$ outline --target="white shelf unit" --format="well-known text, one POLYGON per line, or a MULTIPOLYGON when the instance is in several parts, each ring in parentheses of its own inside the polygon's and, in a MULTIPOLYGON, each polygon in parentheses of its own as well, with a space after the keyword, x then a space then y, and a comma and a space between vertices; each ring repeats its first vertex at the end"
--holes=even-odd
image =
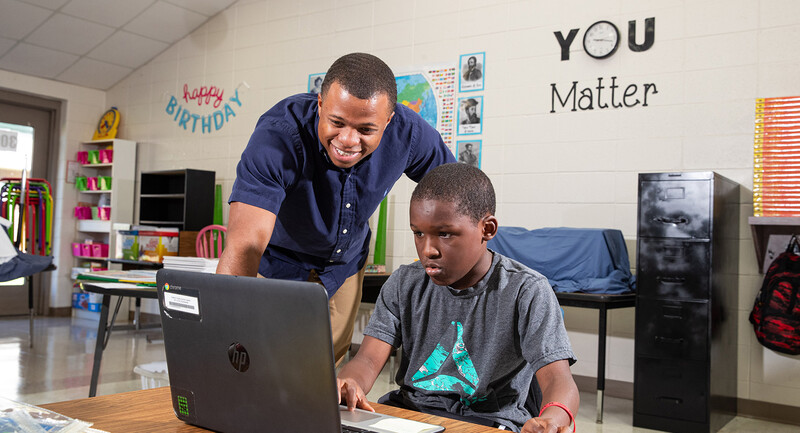
MULTIPOLYGON (((82 164, 79 171, 80 175, 89 177, 104 176, 111 176, 111 189, 103 191, 78 191, 78 202, 88 203, 96 207, 103 197, 107 197, 107 202, 111 208, 109 220, 76 220, 76 236, 74 242, 82 242, 89 240, 105 243, 109 245, 109 257, 113 256, 115 249, 115 237, 113 231, 113 223, 133 223, 134 217, 134 197, 136 166, 136 142, 128 140, 114 139, 81 142, 78 150, 83 151, 113 148, 112 163, 88 164, 82 164)), ((103 258, 93 257, 75 257, 74 261, 76 266, 85 261, 105 261, 108 257, 103 258)))

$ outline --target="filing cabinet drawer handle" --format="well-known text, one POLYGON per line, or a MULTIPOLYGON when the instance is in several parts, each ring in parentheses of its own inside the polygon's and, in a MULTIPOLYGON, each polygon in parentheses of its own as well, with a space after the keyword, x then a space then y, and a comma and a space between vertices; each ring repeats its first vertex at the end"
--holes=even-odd
POLYGON ((663 400, 669 402, 671 402, 677 405, 682 404, 682 399, 678 398, 662 396, 656 398, 659 400, 663 400))
POLYGON ((654 221, 657 222, 664 224, 671 224, 676 225, 683 224, 687 224, 689 223, 689 219, 685 217, 674 218, 666 217, 662 217, 664 216, 660 217, 653 218, 654 221))
POLYGON ((657 276, 656 279, 659 283, 663 283, 680 284, 685 283, 686 279, 682 277, 657 276))
POLYGON ((656 342, 673 344, 683 344, 684 340, 683 338, 666 338, 668 337, 655 336, 655 340, 656 342))

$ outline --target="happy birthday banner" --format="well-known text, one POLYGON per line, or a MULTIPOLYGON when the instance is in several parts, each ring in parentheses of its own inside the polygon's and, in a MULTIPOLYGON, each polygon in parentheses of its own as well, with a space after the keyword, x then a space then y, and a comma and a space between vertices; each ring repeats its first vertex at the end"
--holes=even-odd
POLYGON ((190 89, 187 83, 183 85, 183 94, 180 100, 174 96, 171 96, 165 110, 180 127, 187 131, 206 133, 219 130, 237 114, 234 109, 242 106, 238 92, 238 86, 234 91, 234 95, 224 99, 225 90, 214 86, 206 86, 190 89), (197 114, 191 110, 206 111, 202 114, 197 114), (208 112, 210 108, 215 110, 208 112))

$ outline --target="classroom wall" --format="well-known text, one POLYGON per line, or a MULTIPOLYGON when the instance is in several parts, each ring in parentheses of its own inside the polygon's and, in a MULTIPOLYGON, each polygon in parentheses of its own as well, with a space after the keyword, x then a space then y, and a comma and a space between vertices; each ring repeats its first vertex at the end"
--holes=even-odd
MULTIPOLYGON (((485 51, 486 57, 481 167, 489 174, 497 190, 500 224, 533 228, 553 226, 618 228, 625 234, 631 257, 635 259, 637 173, 645 172, 713 170, 741 184, 740 273, 738 291, 739 398, 800 407, 800 360, 763 349, 756 341, 746 318, 761 280, 746 217, 752 215, 752 153, 755 98, 794 95, 800 92, 797 70, 800 65, 800 3, 790 0, 604 1, 408 1, 325 1, 241 0, 108 91, 105 106, 116 105, 123 114, 119 137, 139 141, 138 171, 186 168, 215 170, 226 198, 231 190, 237 161, 260 114, 286 95, 306 90, 308 74, 323 72, 335 58, 352 51, 368 51, 381 57, 398 73, 414 71, 426 66, 456 65, 460 54, 485 51), (648 106, 569 111, 552 105, 552 83, 562 91, 578 80, 578 90, 596 85, 600 76, 607 87, 614 76, 620 85, 654 83, 659 93, 648 96, 648 106), (169 110, 173 98, 182 99, 185 84, 190 90, 210 85, 222 89, 233 113, 219 129, 206 133, 184 129, 169 110), (616 23, 624 40, 617 53, 605 60, 590 59, 581 49, 582 32, 593 22, 604 19, 616 23), (624 45, 628 20, 636 20, 640 30, 646 18, 656 17, 655 42, 651 49, 635 54, 624 45), (568 33, 572 28, 581 29, 564 62, 554 32, 568 33), (237 91, 241 105, 227 99, 237 91)), ((387 261, 392 269, 416 257, 408 226, 407 206, 413 183, 403 178, 390 193, 387 261)), ((633 309, 610 312, 607 378, 627 382, 633 379, 633 309)), ((572 367, 575 374, 596 375, 596 311, 567 308, 566 321, 579 362, 572 367)), ((71 149, 86 136, 105 107, 89 104, 94 111, 85 125, 72 124, 68 131, 78 131, 65 146, 71 149)), ((181 100, 178 104, 199 116, 209 115, 218 108, 181 100)))

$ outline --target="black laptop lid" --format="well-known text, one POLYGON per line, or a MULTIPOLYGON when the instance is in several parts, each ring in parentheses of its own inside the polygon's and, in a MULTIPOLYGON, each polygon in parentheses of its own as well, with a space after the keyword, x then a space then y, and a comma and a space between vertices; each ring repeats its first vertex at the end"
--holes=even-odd
POLYGON ((317 283, 197 273, 163 269, 157 272, 158 295, 173 404, 176 416, 189 423, 224 432, 255 431, 279 431, 340 432, 340 424, 336 394, 335 376, 327 296, 323 287, 317 283))

